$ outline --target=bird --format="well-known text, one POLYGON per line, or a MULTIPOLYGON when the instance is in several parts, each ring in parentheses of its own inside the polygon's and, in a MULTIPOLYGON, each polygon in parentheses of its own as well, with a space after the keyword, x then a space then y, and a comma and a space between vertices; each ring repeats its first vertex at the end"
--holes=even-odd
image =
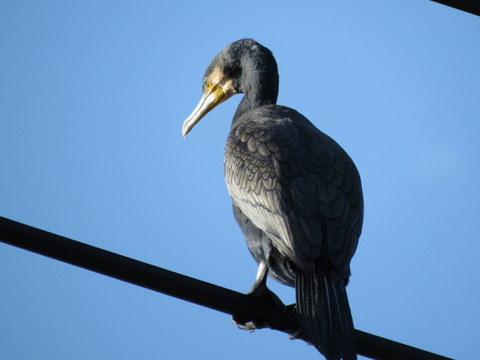
POLYGON ((233 117, 224 152, 224 171, 227 188, 232 200, 233 214, 243 233, 249 250, 258 265, 257 275, 249 295, 265 291, 267 276, 295 288, 296 312, 300 330, 309 343, 313 344, 327 360, 357 359, 355 332, 346 289, 351 274, 350 263, 357 247, 363 224, 363 195, 360 175, 352 159, 341 146, 296 110, 277 104, 279 79, 277 63, 271 51, 253 39, 244 38, 227 45, 214 58, 206 70, 203 79, 203 93, 198 104, 182 125, 182 133, 185 138, 194 126, 212 109, 235 94, 244 94, 233 117))

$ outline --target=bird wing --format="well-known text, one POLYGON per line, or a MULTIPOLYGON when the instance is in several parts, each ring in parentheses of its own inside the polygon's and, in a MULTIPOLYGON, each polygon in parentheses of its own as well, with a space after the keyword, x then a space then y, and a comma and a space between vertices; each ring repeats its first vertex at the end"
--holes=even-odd
POLYGON ((360 178, 353 162, 343 149, 332 139, 313 126, 306 118, 292 109, 276 106, 265 106, 246 113, 229 135, 225 152, 225 175, 229 192, 236 206, 260 229, 267 234, 277 248, 304 270, 312 271, 316 260, 328 253, 328 259, 331 265, 343 273, 348 273, 350 260, 355 251, 361 231, 363 216, 363 203, 360 178))
POLYGON ((247 217, 243 213, 238 206, 233 203, 233 211, 234 217, 242 231, 246 241, 249 250, 252 255, 258 264, 262 263, 266 263, 269 269, 268 275, 281 283, 291 286, 294 286, 295 282, 295 271, 292 269, 290 261, 282 254, 272 248, 272 242, 270 238, 267 234, 254 225, 252 221, 247 217))

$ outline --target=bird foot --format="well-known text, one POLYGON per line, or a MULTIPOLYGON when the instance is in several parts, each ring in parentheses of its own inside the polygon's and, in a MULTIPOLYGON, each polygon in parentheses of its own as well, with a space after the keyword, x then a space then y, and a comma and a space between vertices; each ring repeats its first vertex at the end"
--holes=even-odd
MULTIPOLYGON (((305 334, 303 330, 298 328, 296 329, 287 330, 284 332, 287 332, 291 340, 300 339, 307 341, 306 340, 305 334)), ((297 318, 297 311, 296 304, 292 304, 285 306, 286 316, 286 317, 291 318, 297 318)))
POLYGON ((254 332, 257 328, 258 329, 266 327, 266 322, 254 320, 247 321, 233 314, 232 318, 232 322, 240 329, 245 330, 250 332, 254 332))
MULTIPOLYGON (((260 286, 253 289, 245 295, 251 297, 253 301, 262 307, 267 308, 271 311, 278 312, 284 317, 287 313, 287 308, 277 296, 265 286, 260 286)), ((254 319, 248 318, 248 315, 240 314, 233 314, 232 319, 233 323, 239 328, 251 332, 262 328, 271 327, 265 319, 254 319)))

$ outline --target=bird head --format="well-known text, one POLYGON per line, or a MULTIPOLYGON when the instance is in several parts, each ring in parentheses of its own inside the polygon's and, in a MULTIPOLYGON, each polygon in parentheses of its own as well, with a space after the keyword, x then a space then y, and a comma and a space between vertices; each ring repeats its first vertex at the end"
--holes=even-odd
POLYGON ((275 103, 278 92, 278 75, 276 62, 271 52, 253 39, 241 39, 230 44, 219 52, 207 68, 203 80, 203 93, 198 105, 184 122, 182 128, 184 138, 194 126, 212 109, 235 94, 240 93, 249 94, 257 101, 256 106, 275 103))
POLYGON ((182 128, 182 135, 185 137, 194 126, 211 110, 221 103, 240 91, 235 87, 235 81, 230 76, 229 77, 221 67, 213 63, 209 67, 203 79, 203 91, 202 96, 198 104, 188 118, 184 122, 182 128))

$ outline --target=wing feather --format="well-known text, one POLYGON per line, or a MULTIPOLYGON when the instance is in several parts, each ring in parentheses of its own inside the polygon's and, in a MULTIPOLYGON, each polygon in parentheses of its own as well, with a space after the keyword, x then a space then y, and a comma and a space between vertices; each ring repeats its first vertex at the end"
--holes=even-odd
POLYGON ((343 149, 332 139, 317 129, 305 118, 294 110, 278 106, 264 106, 246 113, 229 134, 225 154, 225 173, 228 190, 235 204, 256 227, 268 235, 275 247, 297 265, 305 270, 311 270, 315 261, 320 258, 322 249, 328 249, 329 262, 343 273, 349 272, 349 262, 355 251, 361 230, 363 217, 363 203, 360 178, 353 162, 343 149))

